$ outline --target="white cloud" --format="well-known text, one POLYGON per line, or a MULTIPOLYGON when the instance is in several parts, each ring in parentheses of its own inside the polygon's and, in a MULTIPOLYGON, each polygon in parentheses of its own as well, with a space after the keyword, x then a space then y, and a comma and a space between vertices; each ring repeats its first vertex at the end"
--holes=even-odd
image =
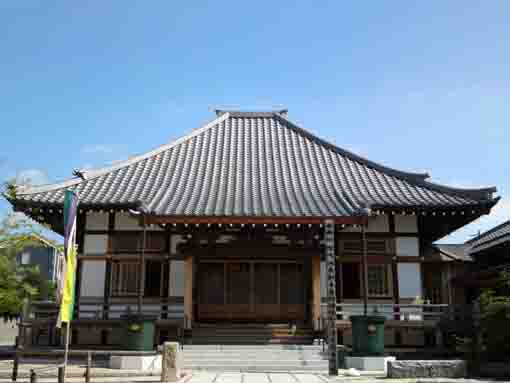
POLYGON ((116 151, 114 145, 97 144, 95 145, 87 145, 83 147, 82 146, 81 152, 85 154, 110 154, 116 151))
POLYGON ((40 185, 49 183, 49 179, 47 175, 44 171, 37 169, 27 169, 18 172, 15 178, 16 183, 19 184, 40 185))

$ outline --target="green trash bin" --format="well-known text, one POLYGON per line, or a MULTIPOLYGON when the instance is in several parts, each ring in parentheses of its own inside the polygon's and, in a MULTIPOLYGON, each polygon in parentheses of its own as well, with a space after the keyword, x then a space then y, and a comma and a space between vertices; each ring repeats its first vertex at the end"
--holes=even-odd
POLYGON ((140 351, 150 351, 154 349, 155 319, 151 317, 128 317, 126 320, 124 346, 127 350, 140 351))
POLYGON ((380 356, 384 355, 384 329, 385 317, 381 316, 364 316, 361 315, 357 316, 351 316, 350 318, 352 325, 352 356, 380 356))

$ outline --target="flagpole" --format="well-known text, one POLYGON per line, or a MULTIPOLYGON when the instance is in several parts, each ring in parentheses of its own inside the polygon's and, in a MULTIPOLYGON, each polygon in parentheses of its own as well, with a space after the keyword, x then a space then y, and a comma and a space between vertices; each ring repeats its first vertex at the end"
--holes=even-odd
POLYGON ((64 379, 66 375, 66 369, 68 361, 69 346, 70 338, 70 322, 69 320, 66 324, 66 340, 65 344, 64 363, 64 379))

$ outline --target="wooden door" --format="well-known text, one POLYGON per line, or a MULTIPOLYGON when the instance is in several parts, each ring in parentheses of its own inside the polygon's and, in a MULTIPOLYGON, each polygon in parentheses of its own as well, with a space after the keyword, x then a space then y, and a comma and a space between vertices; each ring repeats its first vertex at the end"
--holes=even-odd
POLYGON ((225 263, 212 263, 203 263, 199 264, 198 273, 199 288, 198 305, 198 312, 199 320, 203 319, 207 320, 216 319, 224 319, 225 291, 225 263))
POLYGON ((230 319, 237 320, 247 320, 255 318, 252 305, 252 268, 253 264, 246 262, 232 262, 227 264, 227 301, 226 310, 230 319))
POLYGON ((280 320, 297 321, 305 320, 305 300, 304 271, 303 264, 299 263, 282 263, 280 266, 280 320))
POLYGON ((259 321, 268 322, 291 321, 305 321, 305 277, 303 264, 294 262, 225 261, 227 262, 204 262, 199 265, 198 280, 199 287, 198 320, 206 320, 259 321))
POLYGON ((279 275, 278 277, 279 264, 275 263, 254 263, 254 309, 257 320, 274 321, 278 321, 280 318, 279 295, 279 275))

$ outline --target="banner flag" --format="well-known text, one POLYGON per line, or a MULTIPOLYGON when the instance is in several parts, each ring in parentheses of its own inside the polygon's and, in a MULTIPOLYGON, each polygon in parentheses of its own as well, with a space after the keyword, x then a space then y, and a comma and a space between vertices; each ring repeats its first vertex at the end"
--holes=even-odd
POLYGON ((77 253, 76 248, 76 221, 78 202, 78 195, 72 191, 67 190, 65 193, 64 204, 64 255, 65 259, 64 266, 64 271, 61 275, 61 279, 58 284, 58 295, 60 298, 60 307, 59 316, 57 322, 57 327, 60 328, 62 323, 68 323, 73 319, 75 286, 76 264, 77 253))

